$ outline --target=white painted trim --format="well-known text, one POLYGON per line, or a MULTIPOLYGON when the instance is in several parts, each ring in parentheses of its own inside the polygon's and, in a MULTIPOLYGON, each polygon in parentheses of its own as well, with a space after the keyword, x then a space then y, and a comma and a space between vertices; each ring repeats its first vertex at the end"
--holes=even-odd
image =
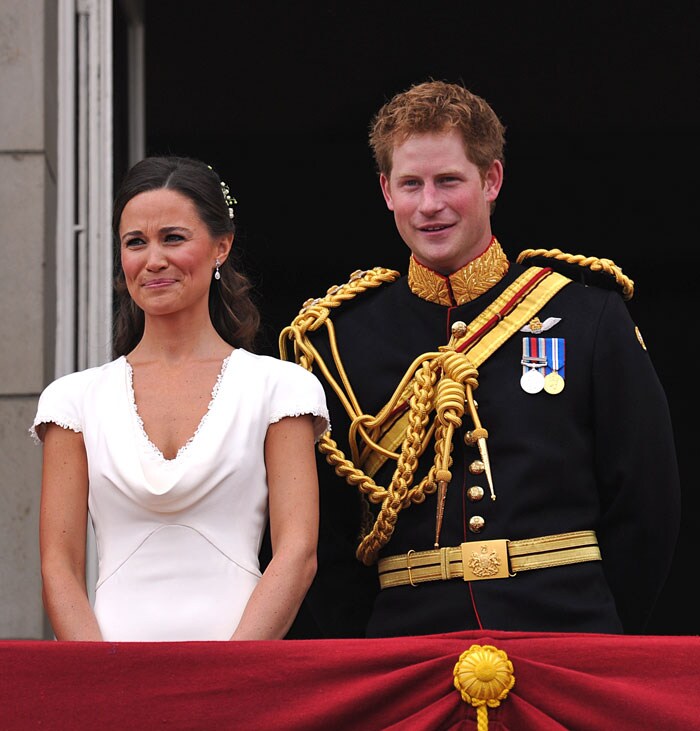
POLYGON ((99 365, 111 359, 112 299, 112 281, 113 249, 111 227, 113 158, 112 49, 112 0, 94 0, 93 11, 89 17, 89 73, 88 82, 90 105, 89 110, 88 189, 88 279, 86 286, 88 297, 86 342, 87 346, 87 366, 99 365))
POLYGON ((74 163, 76 154, 75 145, 75 14, 74 0, 59 0, 58 11, 58 54, 57 195, 56 266, 56 315, 55 376, 63 375, 75 370, 75 278, 74 223, 75 184, 74 163))
MULTIPOLYGON (((103 363, 111 359, 113 254, 111 228, 113 159, 112 20, 112 0, 58 0, 58 139, 56 269, 57 318, 55 356, 55 377, 103 363)), ((90 599, 94 602, 94 587, 97 577, 97 563, 94 533, 90 524, 87 537, 86 576, 90 599)))

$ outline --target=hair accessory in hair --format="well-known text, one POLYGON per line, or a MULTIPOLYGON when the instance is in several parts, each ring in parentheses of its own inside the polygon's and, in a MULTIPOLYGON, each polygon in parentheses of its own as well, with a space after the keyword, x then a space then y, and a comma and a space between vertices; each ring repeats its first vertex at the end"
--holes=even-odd
POLYGON ((228 207, 229 216, 232 220, 234 217, 234 212, 233 205, 238 203, 235 197, 231 196, 230 191, 228 186, 225 182, 221 181, 221 186, 223 195, 228 207))
MULTIPOLYGON (((234 211, 233 206, 237 204, 237 199, 230 194, 230 190, 228 186, 224 181, 220 181, 220 184, 223 196, 228 208, 229 218, 232 219, 234 218, 234 211)), ((208 165, 208 168, 213 171, 212 166, 208 165)))

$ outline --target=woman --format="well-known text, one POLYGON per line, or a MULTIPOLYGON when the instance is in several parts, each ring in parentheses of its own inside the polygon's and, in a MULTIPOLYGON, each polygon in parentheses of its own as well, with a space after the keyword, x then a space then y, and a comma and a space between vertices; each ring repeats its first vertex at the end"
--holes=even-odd
POLYGON ((150 641, 275 639, 285 637, 315 573, 318 526, 318 491, 314 443, 329 426, 324 394, 318 379, 300 366, 250 352, 260 317, 250 297, 250 284, 230 263, 234 233, 232 199, 226 186, 209 166, 189 158, 151 157, 131 167, 115 200, 112 226, 120 250, 113 362, 56 379, 42 394, 31 433, 44 443, 40 535, 44 604, 58 640, 150 641), (85 579, 85 545, 88 511, 95 527, 99 566, 94 609, 89 602, 85 579), (269 517, 272 557, 264 573, 260 573, 258 554, 269 517))

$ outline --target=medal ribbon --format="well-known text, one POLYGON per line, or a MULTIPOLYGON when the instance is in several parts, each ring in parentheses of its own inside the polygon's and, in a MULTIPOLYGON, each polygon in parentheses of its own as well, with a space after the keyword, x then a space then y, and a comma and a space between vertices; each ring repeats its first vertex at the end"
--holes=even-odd
POLYGON ((523 375, 529 370, 538 370, 544 377, 545 373, 545 369, 548 364, 545 339, 536 337, 524 337, 522 343, 522 358, 521 362, 523 375))
POLYGON ((556 372, 564 379, 565 373, 565 340, 562 338, 547 338, 546 344, 547 373, 556 372))

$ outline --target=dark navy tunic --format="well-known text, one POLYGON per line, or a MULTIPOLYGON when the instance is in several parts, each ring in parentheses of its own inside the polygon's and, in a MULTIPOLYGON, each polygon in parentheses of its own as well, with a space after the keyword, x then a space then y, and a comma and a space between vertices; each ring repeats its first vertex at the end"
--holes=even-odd
MULTIPOLYGON (((516 332, 478 368, 477 412, 485 430, 497 500, 491 501, 485 474, 471 475, 467 467, 479 456, 477 448, 464 443, 464 431, 474 427, 466 411, 461 431, 456 434, 440 546, 456 546, 467 540, 521 539, 580 530, 596 531, 603 560, 527 571, 510 578, 467 582, 457 579, 379 589, 376 566, 364 567, 354 556, 359 528, 358 491, 336 476, 323 457, 319 458, 321 489, 321 527, 318 574, 304 606, 324 637, 417 635, 474 629, 570 632, 641 633, 668 574, 679 528, 680 486, 667 398, 620 293, 571 281, 538 312, 539 319, 560 318, 560 322, 539 336, 565 340, 565 387, 559 394, 525 392, 520 385, 523 332, 516 332), (473 503, 467 496, 469 486, 481 485, 485 497, 473 503), (469 519, 476 514, 485 520, 478 535, 469 530, 469 519)), ((414 358, 447 344, 454 321, 471 322, 526 269, 513 262, 504 278, 484 294, 461 306, 448 307, 421 299, 410 291, 406 277, 363 293, 331 312, 343 364, 363 412, 375 415, 388 400, 414 358)), ((421 504, 412 504, 399 513, 394 533, 379 557, 434 548, 436 501, 434 492, 421 504)), ((347 414, 315 365, 314 371, 325 385, 334 440, 349 459, 347 414)), ((311 337, 328 364, 333 365, 324 328, 311 337)), ((420 461, 414 484, 428 471, 434 456, 432 444, 420 461)), ((391 460, 374 476, 378 485, 387 486, 396 464, 391 460)))

